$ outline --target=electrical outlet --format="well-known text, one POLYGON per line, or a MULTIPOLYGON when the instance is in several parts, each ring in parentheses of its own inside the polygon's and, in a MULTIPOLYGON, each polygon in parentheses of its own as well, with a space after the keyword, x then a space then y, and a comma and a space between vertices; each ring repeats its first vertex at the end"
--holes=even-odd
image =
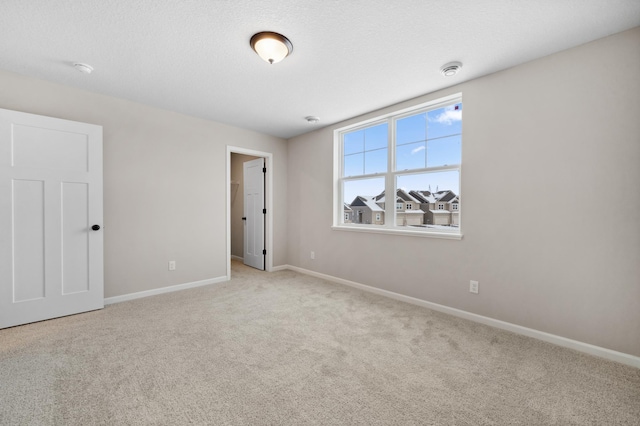
POLYGON ((176 268, 176 262, 174 261, 169 261, 168 263, 168 267, 169 271, 174 271, 176 268))
POLYGON ((310 253, 310 259, 314 260, 315 258, 315 253, 316 252, 312 251, 310 253))
POLYGON ((477 281, 471 280, 470 283, 469 291, 472 293, 478 294, 479 292, 479 282, 477 281))

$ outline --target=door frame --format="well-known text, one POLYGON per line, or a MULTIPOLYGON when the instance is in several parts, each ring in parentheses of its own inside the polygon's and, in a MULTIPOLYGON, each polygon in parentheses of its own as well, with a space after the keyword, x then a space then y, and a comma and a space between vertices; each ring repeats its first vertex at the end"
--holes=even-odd
POLYGON ((268 152, 259 151, 235 146, 227 145, 226 151, 226 247, 227 280, 231 280, 231 182, 231 153, 241 154, 264 158, 266 170, 265 181, 266 188, 265 195, 265 202, 267 211, 265 225, 265 245, 267 253, 265 260, 265 271, 272 272, 273 254, 273 239, 272 235, 273 225, 273 154, 268 152))

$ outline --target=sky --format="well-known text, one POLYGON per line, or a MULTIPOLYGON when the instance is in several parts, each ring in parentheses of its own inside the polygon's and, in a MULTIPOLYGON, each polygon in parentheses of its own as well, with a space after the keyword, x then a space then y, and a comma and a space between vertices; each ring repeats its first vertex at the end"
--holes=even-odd
MULTIPOLYGON (((449 189, 459 195, 459 171, 424 172, 423 168, 461 164, 461 145, 462 103, 450 106, 401 118, 396 121, 396 159, 395 170, 408 172, 397 176, 397 187, 407 190, 429 190, 433 191, 449 189)), ((344 134, 344 176, 368 175, 386 172, 388 159, 387 137, 388 129, 387 123, 344 134)), ((345 181, 344 186, 344 201, 350 204, 357 195, 377 195, 384 190, 384 177, 371 177, 355 181, 345 181)))

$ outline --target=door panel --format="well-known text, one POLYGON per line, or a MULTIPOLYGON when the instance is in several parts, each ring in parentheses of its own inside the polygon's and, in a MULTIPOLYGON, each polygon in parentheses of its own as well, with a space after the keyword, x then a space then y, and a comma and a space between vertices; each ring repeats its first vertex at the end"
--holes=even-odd
POLYGON ((14 167, 23 167, 87 172, 88 168, 88 156, 87 135, 49 129, 32 127, 24 125, 13 125, 13 153, 12 157, 14 167))
POLYGON ((103 308, 103 230, 91 231, 91 224, 102 225, 102 127, 0 109, 0 328, 103 308))
POLYGON ((264 159, 261 158, 243 163, 244 199, 245 219, 244 240, 244 263, 249 266, 259 269, 264 270, 264 227, 265 217, 263 210, 265 205, 264 200, 264 159))
POLYGON ((13 186, 13 255, 13 278, 11 282, 13 302, 22 302, 45 297, 44 232, 44 182, 32 180, 13 180, 13 186))
POLYGON ((90 226, 88 222, 88 185, 84 183, 62 183, 62 211, 63 215, 62 228, 63 249, 62 256, 62 290, 63 294, 70 294, 89 290, 88 260, 87 255, 89 251, 89 243, 88 239, 90 226))

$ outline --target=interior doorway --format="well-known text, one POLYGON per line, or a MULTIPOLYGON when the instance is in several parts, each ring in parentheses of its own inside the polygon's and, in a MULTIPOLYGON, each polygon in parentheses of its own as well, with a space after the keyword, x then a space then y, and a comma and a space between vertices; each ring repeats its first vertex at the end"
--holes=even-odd
POLYGON ((244 262, 245 251, 245 231, 247 226, 243 218, 246 218, 244 170, 244 164, 254 160, 262 159, 266 170, 264 174, 264 199, 266 213, 264 215, 264 262, 263 269, 269 272, 272 268, 272 251, 273 243, 272 239, 273 219, 271 214, 272 210, 272 154, 238 147, 227 146, 227 278, 231 279, 231 259, 238 260, 244 262))

